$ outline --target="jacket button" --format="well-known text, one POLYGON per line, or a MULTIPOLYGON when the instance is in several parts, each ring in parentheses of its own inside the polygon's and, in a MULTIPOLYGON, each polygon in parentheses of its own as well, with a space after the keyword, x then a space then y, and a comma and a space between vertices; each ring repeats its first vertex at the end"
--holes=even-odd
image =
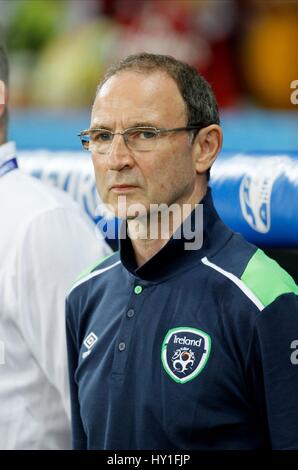
POLYGON ((135 313, 133 309, 129 309, 127 312, 127 316, 128 318, 132 318, 133 317, 135 313))
POLYGON ((141 293, 143 289, 142 286, 138 285, 136 287, 135 285, 134 292, 136 295, 142 294, 141 293))
POLYGON ((124 351, 126 347, 126 346, 125 342, 120 342, 118 346, 119 351, 124 351))

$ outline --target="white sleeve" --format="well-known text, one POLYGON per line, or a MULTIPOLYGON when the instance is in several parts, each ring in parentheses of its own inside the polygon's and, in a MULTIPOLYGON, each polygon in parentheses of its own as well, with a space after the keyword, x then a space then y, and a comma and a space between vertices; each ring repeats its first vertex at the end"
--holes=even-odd
POLYGON ((110 249, 105 242, 96 238, 94 230, 77 211, 68 209, 61 206, 42 213, 30 221, 18 247, 16 280, 18 296, 18 321, 23 335, 36 361, 48 379, 60 394, 68 415, 70 415, 68 376, 67 367, 65 323, 65 297, 71 285, 81 271, 110 253, 110 249))

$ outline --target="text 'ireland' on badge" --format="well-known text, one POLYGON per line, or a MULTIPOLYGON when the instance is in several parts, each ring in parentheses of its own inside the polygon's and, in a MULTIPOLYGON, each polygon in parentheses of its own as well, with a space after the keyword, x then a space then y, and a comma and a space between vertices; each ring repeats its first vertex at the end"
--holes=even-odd
POLYGON ((189 327, 179 327, 168 330, 162 345, 161 357, 163 366, 168 375, 175 381, 182 384, 194 379, 204 368, 208 360, 211 349, 211 339, 209 335, 201 330, 189 327))

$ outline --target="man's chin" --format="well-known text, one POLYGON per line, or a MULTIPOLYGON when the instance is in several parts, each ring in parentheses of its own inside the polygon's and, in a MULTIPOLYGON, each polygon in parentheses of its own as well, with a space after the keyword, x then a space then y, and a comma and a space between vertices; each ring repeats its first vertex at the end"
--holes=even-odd
POLYGON ((131 220, 133 219, 147 217, 147 207, 139 201, 129 198, 125 196, 119 196, 116 201, 114 199, 108 206, 110 207, 117 218, 131 220))
POLYGON ((125 212, 120 210, 115 212, 115 217, 122 219, 126 219, 127 221, 131 221, 133 220, 141 222, 143 219, 147 219, 147 214, 146 210, 145 212, 136 211, 132 210, 132 211, 128 209, 129 210, 125 212))

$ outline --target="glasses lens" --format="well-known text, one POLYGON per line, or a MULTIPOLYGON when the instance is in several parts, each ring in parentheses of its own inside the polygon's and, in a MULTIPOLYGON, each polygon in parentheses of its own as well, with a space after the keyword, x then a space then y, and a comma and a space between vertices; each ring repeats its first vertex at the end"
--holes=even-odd
POLYGON ((107 153, 110 149, 113 138, 113 134, 109 131, 104 129, 101 129, 97 130, 93 130, 89 131, 90 137, 90 142, 89 149, 96 152, 103 153, 107 153))
POLYGON ((81 135, 83 134, 80 135, 81 143, 82 145, 85 150, 89 150, 89 142, 90 140, 88 135, 81 135))
POLYGON ((142 151, 150 151, 155 148, 159 133, 155 129, 151 128, 145 128, 139 129, 131 129, 126 132, 126 139, 129 147, 135 150, 142 151))

